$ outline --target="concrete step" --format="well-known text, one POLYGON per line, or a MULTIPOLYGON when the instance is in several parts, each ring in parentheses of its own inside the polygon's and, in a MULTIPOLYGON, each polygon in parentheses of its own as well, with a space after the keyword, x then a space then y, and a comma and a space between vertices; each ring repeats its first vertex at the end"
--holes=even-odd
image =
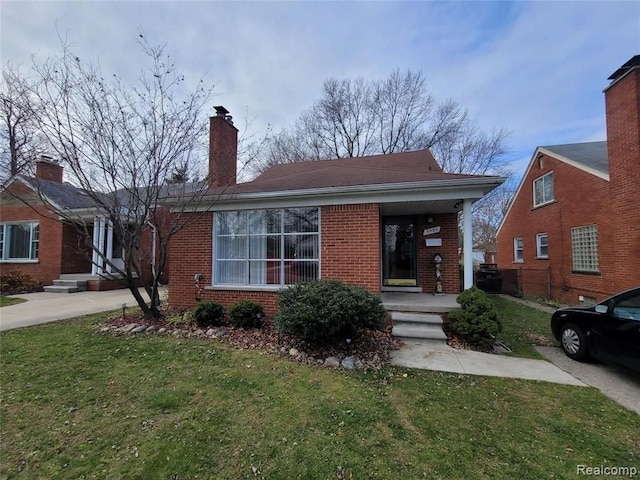
POLYGON ((51 286, 45 286, 44 289, 45 292, 54 293, 74 293, 82 291, 85 291, 80 288, 72 286, 65 286, 53 285, 51 286))
POLYGON ((434 325, 420 325, 403 324, 399 325, 393 325, 392 334, 394 337, 410 339, 420 339, 439 340, 446 341, 447 337, 440 326, 434 325))
POLYGON ((53 281, 54 286, 66 286, 79 288, 83 288, 86 290, 87 285, 87 281, 85 280, 58 279, 53 281))
POLYGON ((390 313, 394 325, 401 324, 414 324, 437 325, 442 325, 443 323, 442 317, 439 315, 427 313, 407 312, 399 312, 395 311, 390 313))

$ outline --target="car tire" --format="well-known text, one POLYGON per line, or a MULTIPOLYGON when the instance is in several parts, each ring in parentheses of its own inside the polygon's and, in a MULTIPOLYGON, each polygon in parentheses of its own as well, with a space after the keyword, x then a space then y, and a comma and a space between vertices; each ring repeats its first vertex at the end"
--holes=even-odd
POLYGON ((562 326, 560 333, 560 343, 565 354, 570 358, 577 361, 585 361, 589 359, 589 355, 586 336, 581 328, 571 323, 567 323, 562 326))

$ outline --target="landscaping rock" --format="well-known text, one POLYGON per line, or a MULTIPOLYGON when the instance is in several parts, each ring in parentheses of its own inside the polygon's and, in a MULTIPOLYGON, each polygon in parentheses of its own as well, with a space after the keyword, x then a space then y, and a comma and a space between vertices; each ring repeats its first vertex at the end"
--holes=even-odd
POLYGON ((129 333, 134 334, 146 332, 147 326, 143 325, 142 326, 138 326, 130 330, 129 333))
POLYGON ((299 355, 299 350, 295 348, 291 348, 289 351, 289 355, 294 357, 299 355))
POLYGON ((145 333, 154 333, 152 332, 156 331, 156 327, 153 325, 146 327, 145 333))
POLYGON ((159 334, 165 334, 163 333, 167 332, 167 329, 165 327, 161 327, 157 332, 159 334))
POLYGON ((352 356, 348 356, 343 359, 341 363, 342 367, 351 370, 355 369, 355 358, 352 356))
POLYGON ((340 367, 341 363, 339 358, 335 357, 329 357, 325 359, 324 364, 325 366, 330 367, 336 368, 340 367))
POLYGON ((214 336, 216 332, 216 330, 212 328, 211 328, 206 331, 206 335, 212 337, 210 336, 214 336))

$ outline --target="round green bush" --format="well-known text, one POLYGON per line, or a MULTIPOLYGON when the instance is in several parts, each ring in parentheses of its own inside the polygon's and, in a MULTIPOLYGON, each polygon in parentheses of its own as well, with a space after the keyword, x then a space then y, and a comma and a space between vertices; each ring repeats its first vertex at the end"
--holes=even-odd
POLYGON ((274 327, 278 333, 294 335, 311 342, 321 343, 339 339, 351 338, 364 329, 383 329, 386 314, 379 296, 370 293, 362 287, 348 285, 331 279, 298 283, 280 291, 278 301, 279 310, 274 317, 274 327))
POLYGON ((264 316, 264 308, 259 304, 249 300, 243 299, 229 307, 228 314, 230 322, 233 326, 245 329, 260 328, 262 325, 262 319, 264 316))
POLYGON ((224 319, 225 311, 221 304, 211 301, 203 301, 197 305, 194 311, 193 317, 198 327, 203 328, 220 325, 223 319, 224 319))
POLYGON ((457 301, 461 306, 461 310, 456 310, 449 313, 448 318, 450 328, 453 333, 459 335, 473 345, 486 349, 490 348, 494 344, 496 335, 502 331, 502 325, 495 306, 483 291, 474 286, 464 291, 457 297, 457 301))

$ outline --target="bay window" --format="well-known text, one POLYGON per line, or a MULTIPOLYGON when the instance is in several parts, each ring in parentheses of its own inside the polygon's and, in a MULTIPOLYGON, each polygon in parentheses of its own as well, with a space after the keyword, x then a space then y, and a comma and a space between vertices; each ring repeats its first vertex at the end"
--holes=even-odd
POLYGON ((319 270, 319 208, 297 208, 291 209, 245 210, 214 213, 213 283, 217 285, 287 285, 302 281, 318 279, 319 270))
POLYGON ((36 222, 27 222, 23 223, 12 223, 0 224, 0 259, 4 261, 34 261, 38 259, 39 249, 39 224, 36 222))

